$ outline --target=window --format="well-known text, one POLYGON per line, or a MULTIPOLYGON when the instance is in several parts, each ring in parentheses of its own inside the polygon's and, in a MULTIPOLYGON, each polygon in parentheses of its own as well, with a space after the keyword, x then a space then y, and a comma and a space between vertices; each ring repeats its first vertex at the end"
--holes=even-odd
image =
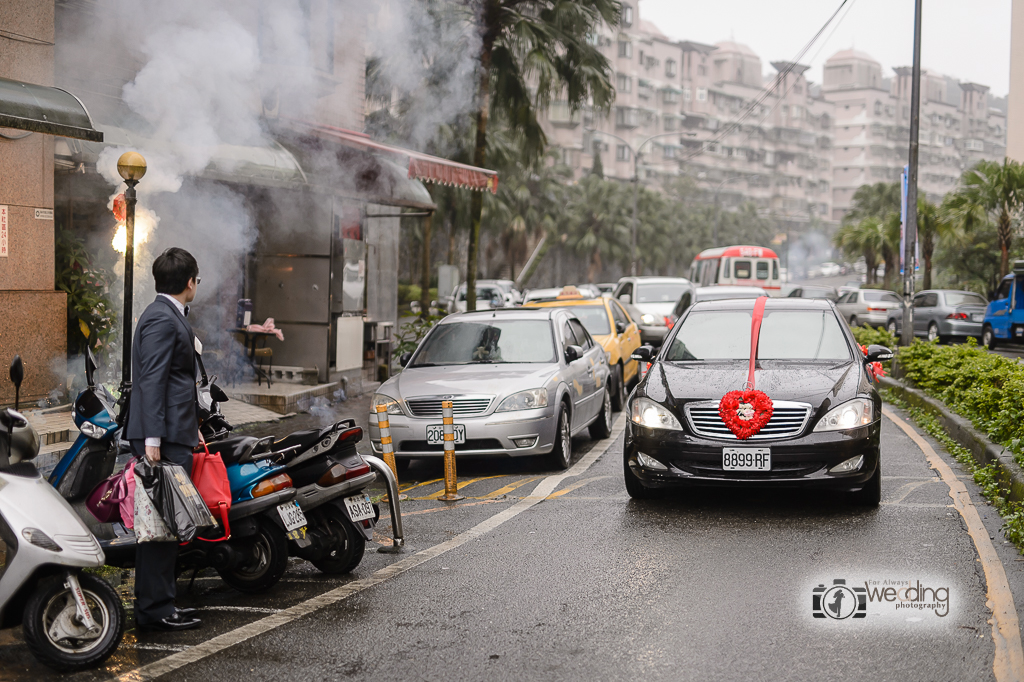
MULTIPOLYGON (((677 130, 677 118, 673 115, 663 115, 663 127, 665 132, 672 132, 677 130)), ((666 147, 666 157, 669 158, 667 154, 669 147, 666 147)))
POLYGON ((613 300, 609 300, 608 303, 611 309, 613 317, 617 326, 620 323, 625 326, 630 325, 630 320, 628 316, 617 301, 613 300))
POLYGON ((626 303, 632 303, 634 302, 632 298, 633 291, 633 287, 632 283, 626 282, 621 288, 616 296, 618 298, 621 300, 624 295, 631 299, 626 303))
POLYGON ((622 8, 621 18, 621 22, 622 26, 627 27, 631 27, 633 23, 633 8, 629 5, 623 5, 622 8))
POLYGON ((676 147, 669 145, 665 145, 663 148, 663 157, 666 159, 672 159, 676 158, 676 147))
POLYGON ((930 293, 925 295, 924 300, 923 307, 937 307, 938 303, 938 297, 937 293, 930 293))
POLYGON ((581 305, 579 306, 573 306, 566 309, 582 321, 583 325, 591 334, 604 335, 611 333, 611 328, 608 313, 603 305, 581 305))
POLYGON ((639 50, 639 61, 640 65, 643 65, 645 60, 645 55, 643 50, 639 50))
POLYGON ((948 292, 944 294, 946 300, 946 304, 952 307, 963 305, 977 305, 984 306, 987 304, 984 298, 975 293, 969 292, 948 292))
POLYGON ((736 260, 733 267, 736 279, 751 279, 752 268, 751 265, 751 261, 747 260, 736 260))
POLYGON ((562 324, 562 336, 563 338, 562 345, 563 355, 566 348, 571 345, 579 345, 570 326, 567 321, 562 324))
MULTIPOLYGON (((849 360, 850 352, 841 327, 832 311, 781 311, 767 311, 761 327, 758 346, 758 357, 762 360, 849 360)), ((750 337, 751 311, 702 311, 689 314, 682 323, 679 331, 666 355, 667 361, 734 360, 746 360, 750 354, 750 337)))
POLYGON ((706 76, 707 74, 707 69, 706 65, 701 64, 703 65, 698 65, 697 74, 700 76, 706 76))
POLYGON ((772 279, 775 280, 779 279, 779 264, 776 259, 772 264, 772 279))
POLYGON ((618 56, 621 58, 631 58, 633 53, 632 50, 632 46, 631 42, 625 41, 618 41, 618 56))
POLYGON ((756 264, 755 278, 759 280, 765 280, 769 279, 769 263, 765 261, 758 261, 756 264))
POLYGON ((616 160, 621 161, 630 161, 630 150, 628 146, 623 144, 619 144, 616 148, 616 160))
POLYGON ((663 90, 663 103, 668 104, 674 104, 679 102, 679 93, 674 90, 663 90))
MULTIPOLYGON (((581 346, 586 350, 593 348, 594 344, 590 335, 578 319, 570 319, 569 323, 580 346, 581 346)), ((607 324, 607 318, 605 313, 605 324, 607 324)), ((602 309, 602 315, 604 313, 602 309)))
POLYGON ((677 301, 681 295, 687 288, 686 283, 652 283, 639 285, 637 289, 637 297, 635 303, 664 303, 677 301))
POLYGON ((697 101, 703 102, 707 100, 707 88, 697 88, 697 101))
MULTIPOLYGON (((1007 279, 1002 282, 995 296, 995 300, 1008 299, 1010 295, 1010 291, 1013 279, 1007 279)), ((916 306, 916 299, 915 304, 916 306)))
POLYGON ((685 102, 691 101, 691 89, 688 85, 683 88, 683 98, 685 102))
POLYGON ((632 90, 632 78, 625 74, 617 74, 617 88, 620 93, 630 93, 632 90))
POLYGON ((549 363, 555 361, 551 339, 551 325, 547 321, 523 320, 494 320, 486 323, 466 322, 439 325, 422 343, 416 357, 416 366, 432 365, 462 365, 480 363, 549 363))
POLYGON ((676 76, 676 61, 671 59, 666 61, 666 66, 665 70, 666 76, 671 78, 676 76))

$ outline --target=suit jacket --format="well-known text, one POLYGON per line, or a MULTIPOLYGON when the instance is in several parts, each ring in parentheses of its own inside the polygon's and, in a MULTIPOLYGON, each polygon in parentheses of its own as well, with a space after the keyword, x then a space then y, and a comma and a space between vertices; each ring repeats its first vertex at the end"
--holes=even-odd
POLYGON ((135 332, 132 353, 132 386, 126 435, 130 441, 158 437, 165 441, 192 447, 198 444, 198 427, 196 373, 194 334, 187 320, 167 297, 160 296, 144 310, 135 332))

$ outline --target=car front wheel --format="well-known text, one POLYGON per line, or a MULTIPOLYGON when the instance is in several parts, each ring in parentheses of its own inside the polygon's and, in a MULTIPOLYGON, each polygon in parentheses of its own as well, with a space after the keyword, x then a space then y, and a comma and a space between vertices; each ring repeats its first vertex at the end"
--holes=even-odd
POLYGON ((991 327, 986 325, 983 330, 981 345, 988 348, 990 350, 995 350, 997 345, 997 341, 994 335, 994 333, 991 327))

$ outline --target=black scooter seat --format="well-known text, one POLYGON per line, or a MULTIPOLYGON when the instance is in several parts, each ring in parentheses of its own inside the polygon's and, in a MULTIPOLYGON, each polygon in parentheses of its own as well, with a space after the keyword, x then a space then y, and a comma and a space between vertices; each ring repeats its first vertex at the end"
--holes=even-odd
POLYGON ((320 438, 321 430, 317 429, 309 429, 295 432, 274 443, 273 448, 274 451, 280 451, 297 446, 298 447, 294 454, 298 454, 317 443, 320 438))
POLYGON ((238 463, 240 458, 249 451, 259 439, 251 436, 240 436, 225 439, 207 444, 210 453, 219 453, 225 465, 229 465, 238 463))

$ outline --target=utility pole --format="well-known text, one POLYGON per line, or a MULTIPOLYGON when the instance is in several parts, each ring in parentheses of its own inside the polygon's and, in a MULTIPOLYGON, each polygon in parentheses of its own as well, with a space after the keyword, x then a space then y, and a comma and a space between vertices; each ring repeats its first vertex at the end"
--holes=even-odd
POLYGON ((638 275, 637 252, 638 212, 639 161, 640 163, 640 152, 632 152, 634 161, 632 212, 631 245, 631 266, 630 273, 632 277, 638 275))
POLYGON ((917 195, 920 111, 921 43, 922 0, 915 0, 914 45, 910 114, 910 133, 906 217, 903 262, 904 306, 901 339, 903 345, 910 345, 914 337, 912 300, 914 292, 915 260, 917 236, 917 195))

